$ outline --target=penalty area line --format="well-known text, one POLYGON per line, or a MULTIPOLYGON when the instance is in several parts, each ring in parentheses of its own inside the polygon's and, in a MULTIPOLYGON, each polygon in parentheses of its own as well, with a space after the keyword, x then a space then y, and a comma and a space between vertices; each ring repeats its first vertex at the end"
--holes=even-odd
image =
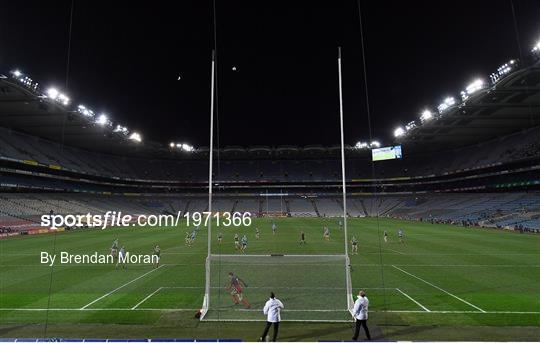
POLYGON ((158 292, 164 287, 160 287, 146 297, 130 309, 133 310, 134 310, 143 303, 158 292))
MULTIPOLYGON (((461 310, 432 310, 428 312, 423 310, 372 310, 369 312, 380 313, 403 313, 426 314, 499 314, 503 315, 520 314, 524 314, 528 315, 535 314, 540 314, 540 311, 483 311, 485 312, 469 310, 471 311, 461 310)), ((95 311, 130 311, 130 308, 87 308, 85 309, 77 308, 0 308, 0 311, 63 311, 67 312, 74 311, 80 311, 84 312, 95 311)), ((173 309, 161 308, 137 308, 132 311, 154 311, 169 312, 192 311, 197 311, 201 309, 197 308, 179 308, 173 309)), ((303 312, 304 310, 287 310, 287 312, 303 312)), ((305 310, 306 313, 311 311, 316 312, 312 310, 305 310)), ((330 312, 339 312, 336 310, 330 310, 330 312)), ((347 312, 346 310, 338 310, 340 311, 347 312)), ((245 321, 243 320, 234 320, 237 321, 245 321)), ((307 321, 305 320, 297 320, 300 321, 307 321)))
POLYGON ((83 310, 95 303, 99 301, 117 291, 140 279, 145 276, 157 270, 166 265, 162 265, 157 268, 151 270, 128 282, 107 293, 104 295, 96 299, 91 302, 80 308, 80 310, 83 310))
POLYGON ((459 297, 445 290, 440 287, 433 284, 419 277, 400 268, 394 265, 392 265, 392 267, 404 273, 433 287, 439 290, 472 307, 478 310, 483 313, 487 312, 477 306, 459 297))
POLYGON ((413 298, 398 288, 396 288, 397 291, 412 301, 427 312, 431 312, 430 310, 419 302, 417 301, 413 298))

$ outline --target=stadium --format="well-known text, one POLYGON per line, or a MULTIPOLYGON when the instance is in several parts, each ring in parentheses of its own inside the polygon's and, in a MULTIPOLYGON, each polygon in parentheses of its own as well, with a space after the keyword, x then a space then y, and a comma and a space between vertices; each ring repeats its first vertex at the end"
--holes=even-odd
MULTIPOLYGON (((21 6, 33 14, 66 11, 69 19, 67 62, 59 62, 55 71, 67 70, 65 79, 48 71, 46 47, 39 46, 40 55, 13 51, 0 61, 0 332, 0 341, 18 342, 55 341, 258 341, 266 321, 263 309, 271 291, 284 303, 278 341, 350 341, 355 329, 354 310, 358 292, 363 289, 369 298, 369 327, 374 341, 538 341, 540 330, 540 41, 518 41, 519 54, 508 48, 497 63, 483 62, 482 46, 475 53, 487 74, 478 73, 460 88, 445 87, 432 92, 448 94, 422 108, 423 95, 412 100, 419 113, 387 114, 384 122, 402 122, 393 127, 381 127, 380 103, 407 103, 386 93, 380 102, 369 87, 369 44, 370 6, 359 1, 325 10, 343 15, 344 7, 360 16, 360 29, 350 36, 356 48, 345 37, 323 53, 328 63, 306 87, 321 87, 326 91, 310 95, 311 110, 326 110, 325 95, 333 109, 318 126, 316 117, 300 114, 283 108, 280 120, 257 116, 233 130, 237 108, 233 100, 263 86, 273 89, 268 98, 279 103, 281 83, 265 85, 244 81, 259 74, 238 77, 249 65, 243 57, 251 47, 241 47, 237 56, 230 52, 239 46, 219 37, 232 33, 218 24, 220 16, 238 19, 255 11, 244 4, 239 14, 220 2, 209 2, 201 11, 211 18, 201 39, 212 38, 197 53, 205 58, 199 66, 171 75, 175 82, 193 82, 188 87, 157 83, 152 76, 166 74, 163 68, 151 76, 137 71, 132 79, 116 86, 96 70, 98 83, 92 83, 92 68, 76 61, 94 53, 81 47, 91 43, 77 26, 96 9, 68 0, 44 10, 38 1, 21 6), (131 93, 130 83, 148 97, 127 96, 122 103, 131 114, 118 118, 99 109, 109 86, 120 95, 131 93), (189 98, 200 99, 201 109, 166 119, 157 99, 189 105, 189 98), (319 132, 320 144, 303 144, 310 131, 319 132), (12 61, 23 53, 31 68, 12 61), (184 135, 163 138, 162 133, 175 129, 184 135), (179 101, 165 89, 187 93, 179 101), (316 82, 319 77, 329 84, 330 94, 316 82), (349 87, 353 78, 361 79, 353 94, 349 87), (137 110, 149 114, 144 120, 137 117, 137 110), (353 126, 361 119, 362 129, 353 126)), ((463 75, 443 71, 436 77, 460 83, 463 75)), ((282 19, 288 35, 287 15, 266 13, 260 18, 282 19)), ((411 94, 427 94, 432 85, 416 85, 411 94)), ((140 66, 123 59, 130 75, 140 66)), ((246 112, 265 112, 266 102, 246 112)), ((44 39, 55 49, 56 34, 44 39)), ((128 28, 124 37, 136 36, 137 29, 128 28)), ((134 17, 149 10, 141 5, 134 17)), ((123 8, 110 7, 111 17, 123 8)), ((11 11, 23 11, 18 5, 10 4, 11 11)), ((306 94, 295 88, 303 102, 306 94)), ((18 27, 21 37, 31 37, 18 27)), ((267 75, 281 72, 271 67, 267 75)), ((288 58, 290 49, 279 53, 288 58)))

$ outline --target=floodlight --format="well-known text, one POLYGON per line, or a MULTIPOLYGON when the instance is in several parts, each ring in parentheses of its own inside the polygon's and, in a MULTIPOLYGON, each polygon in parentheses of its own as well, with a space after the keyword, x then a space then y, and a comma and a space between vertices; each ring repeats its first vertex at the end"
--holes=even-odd
POLYGON ((370 147, 377 147, 377 148, 381 146, 380 142, 379 142, 375 140, 371 142, 370 147))
POLYGON ((194 147, 190 145, 184 143, 184 144, 181 145, 182 150, 189 152, 190 152, 194 150, 194 147))
POLYGON ((433 118, 433 114, 432 113, 429 109, 425 109, 421 114, 420 119, 422 123, 427 121, 433 118))
POLYGON ((405 130, 401 127, 399 127, 394 130, 394 137, 399 137, 404 135, 405 134, 405 130))
POLYGON ((70 101, 69 97, 68 97, 65 95, 61 93, 59 93, 57 99, 64 105, 68 105, 70 101))
POLYGON ((108 117, 104 114, 100 114, 96 120, 96 123, 100 125, 104 125, 107 124, 108 120, 108 117))
POLYGON ((477 79, 471 83, 466 87, 466 91, 468 94, 472 94, 477 91, 483 88, 484 87, 484 83, 483 80, 479 79, 477 79))
POLYGON ((355 146, 355 148, 360 149, 364 149, 369 147, 368 143, 366 142, 357 142, 355 146))
POLYGON ((416 123, 413 121, 409 122, 407 125, 406 123, 405 130, 408 131, 409 131, 415 128, 416 127, 416 123))
POLYGON ((439 114, 445 111, 456 103, 455 99, 452 97, 448 97, 444 99, 443 103, 441 103, 438 107, 439 114))
POLYGON ((505 75, 508 74, 514 70, 517 66, 517 61, 515 60, 510 60, 510 61, 502 65, 498 68, 496 72, 492 73, 490 76, 492 83, 495 83, 505 75))
POLYGON ((133 132, 129 137, 129 139, 137 142, 141 142, 142 140, 142 139, 139 133, 135 132, 133 132))
POLYGON ((47 91, 47 96, 54 100, 58 97, 59 93, 57 89, 53 88, 49 88, 47 91))
POLYGON ((18 70, 16 70, 11 73, 17 78, 21 76, 23 74, 18 70))
POLYGON ((87 117, 92 117, 94 113, 92 113, 94 112, 86 107, 87 106, 82 105, 78 105, 78 112, 82 114, 87 117))
POLYGON ((128 131, 127 127, 121 126, 122 125, 117 125, 115 129, 114 128, 113 132, 119 132, 125 135, 127 135, 129 131, 128 131))
POLYGON ((538 53, 539 51, 540 53, 540 41, 538 41, 534 46, 532 50, 532 52, 538 53))

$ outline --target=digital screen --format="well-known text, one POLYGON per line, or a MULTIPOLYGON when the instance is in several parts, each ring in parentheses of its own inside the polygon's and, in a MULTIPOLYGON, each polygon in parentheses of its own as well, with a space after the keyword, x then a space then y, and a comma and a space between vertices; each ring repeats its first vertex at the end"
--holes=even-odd
POLYGON ((396 159, 401 159, 402 157, 402 150, 400 145, 397 146, 387 147, 372 149, 372 160, 375 161, 387 160, 396 159))

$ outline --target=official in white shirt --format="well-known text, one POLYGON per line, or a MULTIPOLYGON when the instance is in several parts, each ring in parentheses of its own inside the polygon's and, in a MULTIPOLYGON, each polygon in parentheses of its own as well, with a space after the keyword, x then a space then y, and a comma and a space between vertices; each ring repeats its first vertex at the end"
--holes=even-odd
POLYGON ((356 301, 355 302, 352 314, 356 320, 356 324, 354 336, 353 335, 352 340, 357 340, 361 325, 364 329, 365 333, 368 340, 372 340, 367 326, 368 314, 369 301, 366 296, 365 291, 361 290, 356 301))
POLYGON ((277 338, 279 327, 279 323, 281 320, 280 312, 284 307, 283 303, 278 299, 275 298, 275 293, 271 292, 269 300, 266 303, 264 307, 263 312, 267 317, 267 321, 266 326, 262 335, 260 338, 261 341, 265 341, 269 330, 271 325, 274 324, 274 332, 272 341, 275 342, 277 338))

